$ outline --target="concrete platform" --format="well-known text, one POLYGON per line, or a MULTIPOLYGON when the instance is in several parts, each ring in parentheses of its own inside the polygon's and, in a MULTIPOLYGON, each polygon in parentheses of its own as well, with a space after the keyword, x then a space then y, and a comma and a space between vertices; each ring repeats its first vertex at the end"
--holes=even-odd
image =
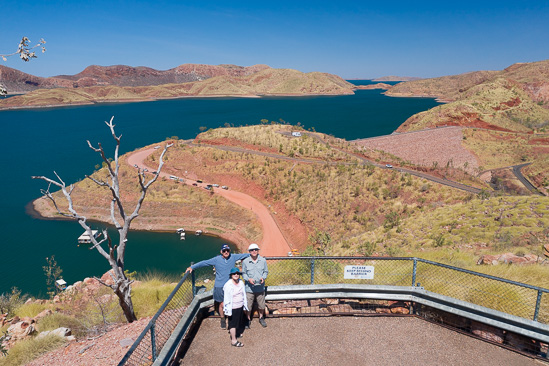
POLYGON ((263 329, 255 318, 251 329, 246 331, 241 341, 245 346, 241 348, 232 347, 227 330, 220 329, 219 318, 208 318, 203 321, 183 360, 179 361, 181 365, 236 365, 240 366, 255 365, 393 365, 504 365, 508 366, 549 365, 549 364, 459 333, 414 317, 301 317, 297 318, 275 318, 267 319, 268 327, 263 329))

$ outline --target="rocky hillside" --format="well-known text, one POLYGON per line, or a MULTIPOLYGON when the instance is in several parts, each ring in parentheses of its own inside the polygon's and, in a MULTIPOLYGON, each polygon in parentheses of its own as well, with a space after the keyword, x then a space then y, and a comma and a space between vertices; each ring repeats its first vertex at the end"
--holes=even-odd
POLYGON ((266 69, 271 69, 266 65, 257 65, 246 67, 231 65, 218 65, 184 64, 174 68, 163 71, 145 67, 133 67, 124 65, 104 66, 91 65, 76 75, 62 75, 45 78, 30 75, 11 68, 0 65, 0 81, 6 86, 10 93, 24 93, 38 89, 59 88, 77 88, 95 86, 106 86, 110 85, 121 86, 148 86, 199 81, 218 76, 247 76, 266 69))
POLYGON ((462 98, 462 94, 471 88, 484 83, 496 82, 499 78, 518 84, 530 97, 534 102, 540 102, 549 103, 549 60, 543 61, 528 63, 519 63, 512 65, 501 71, 479 71, 456 75, 412 81, 397 84, 386 94, 392 96, 430 96, 449 101, 454 101, 462 98))
MULTIPOLYGON (((202 70, 202 74, 197 81, 147 86, 121 86, 109 84, 104 81, 105 85, 98 85, 74 88, 38 89, 23 95, 10 98, 0 101, 0 109, 24 107, 52 106, 89 104, 101 102, 137 101, 194 96, 249 96, 272 95, 332 95, 353 94, 354 85, 334 75, 316 72, 304 73, 289 69, 273 69, 268 67, 258 66, 247 68, 232 66, 223 66, 202 70), (206 73, 213 76, 202 79, 206 73)), ((129 82, 130 76, 123 76, 111 77, 107 74, 93 78, 94 82, 101 80, 122 81, 129 82)), ((180 67, 181 75, 191 75, 192 71, 187 64, 180 67)), ((66 83, 68 79, 58 79, 66 83)), ((86 78, 79 78, 79 82, 86 78)))
MULTIPOLYGON (((398 132, 416 131, 445 126, 460 126, 464 128, 462 145, 477 157, 480 171, 498 169, 508 166, 531 163, 521 171, 544 195, 549 192, 549 60, 539 62, 515 64, 501 71, 482 71, 452 76, 401 83, 388 90, 387 95, 396 96, 429 96, 443 98, 450 102, 412 116, 398 128, 398 132)), ((489 174, 487 179, 497 183, 499 177, 489 174)))

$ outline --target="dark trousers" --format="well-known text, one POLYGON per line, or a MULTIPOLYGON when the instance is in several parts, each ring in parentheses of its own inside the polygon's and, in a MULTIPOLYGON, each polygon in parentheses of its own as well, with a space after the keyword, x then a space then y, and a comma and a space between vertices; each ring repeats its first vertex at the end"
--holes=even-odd
POLYGON ((244 316, 243 307, 239 307, 241 308, 232 309, 232 315, 228 317, 229 322, 228 323, 228 329, 235 328, 236 328, 236 334, 238 335, 243 333, 244 329, 244 325, 243 318, 244 316))

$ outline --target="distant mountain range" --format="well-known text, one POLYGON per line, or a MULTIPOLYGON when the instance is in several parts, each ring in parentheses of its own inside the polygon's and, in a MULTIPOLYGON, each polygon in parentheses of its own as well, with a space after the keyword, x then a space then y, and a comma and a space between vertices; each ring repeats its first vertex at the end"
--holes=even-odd
POLYGON ((231 65, 209 65, 185 64, 169 70, 161 71, 146 67, 114 66, 91 66, 76 75, 63 75, 46 78, 37 77, 0 65, 0 80, 7 88, 10 93, 27 93, 20 96, 16 96, 0 101, 0 109, 10 108, 88 104, 100 102, 135 101, 192 96, 249 96, 272 95, 332 95, 353 94, 354 85, 335 75, 317 72, 305 73, 289 69, 274 69, 266 65, 257 65, 246 67, 231 65))
POLYGON ((107 66, 92 65, 75 75, 62 75, 45 78, 35 76, 7 67, 0 65, 0 81, 6 86, 10 93, 24 93, 38 89, 57 88, 72 88, 113 85, 120 86, 153 86, 166 84, 199 81, 218 76, 231 76, 235 77, 246 76, 270 68, 266 65, 257 65, 246 67, 231 65, 218 65, 184 64, 174 68, 162 71, 146 67, 132 67, 123 65, 107 66))

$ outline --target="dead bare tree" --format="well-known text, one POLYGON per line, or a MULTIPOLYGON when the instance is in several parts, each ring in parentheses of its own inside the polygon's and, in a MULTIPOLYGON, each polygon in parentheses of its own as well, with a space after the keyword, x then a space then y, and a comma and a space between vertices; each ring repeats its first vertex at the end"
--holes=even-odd
POLYGON ((55 171, 56 180, 41 176, 33 176, 32 179, 40 179, 49 183, 48 188, 40 190, 46 199, 51 200, 60 215, 75 219, 85 230, 91 239, 93 245, 91 249, 96 249, 109 263, 112 269, 110 273, 114 282, 111 286, 95 276, 100 283, 111 288, 119 299, 119 303, 128 322, 137 321, 131 298, 131 285, 133 281, 127 278, 124 272, 125 264, 124 259, 127 241, 127 236, 131 223, 138 215, 148 189, 158 178, 164 163, 163 158, 168 148, 174 144, 166 144, 160 156, 158 168, 151 179, 147 181, 144 168, 137 168, 137 174, 141 193, 133 212, 128 215, 124 207, 120 194, 119 169, 119 151, 121 136, 116 136, 112 117, 110 121, 106 122, 116 143, 114 154, 114 161, 109 161, 100 142, 97 148, 87 141, 89 147, 100 155, 108 171, 108 176, 104 181, 90 176, 85 176, 99 186, 108 188, 112 196, 110 207, 110 217, 119 235, 119 243, 114 246, 106 228, 102 232, 102 239, 100 240, 94 236, 86 218, 78 213, 74 207, 71 195, 74 189, 74 185, 67 186, 55 171), (60 188, 67 201, 67 209, 62 211, 50 189, 52 185, 60 188), (101 245, 106 242, 108 246, 108 253, 101 245), (117 219, 116 214, 120 216, 121 222, 117 219))

